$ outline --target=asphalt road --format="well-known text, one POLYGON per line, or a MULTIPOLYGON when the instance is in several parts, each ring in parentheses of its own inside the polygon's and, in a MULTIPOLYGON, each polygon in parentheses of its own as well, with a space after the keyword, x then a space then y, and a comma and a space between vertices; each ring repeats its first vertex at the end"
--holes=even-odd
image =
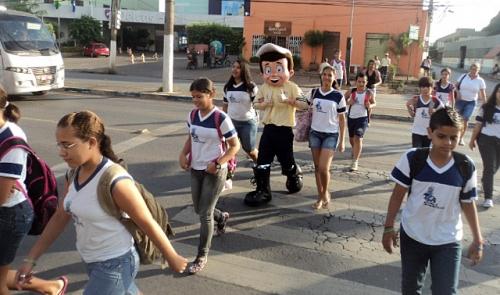
MULTIPOLYGON (((346 172, 349 164, 349 149, 344 153, 336 155, 332 169, 333 206, 327 211, 313 212, 311 207, 316 195, 310 152, 305 143, 295 144, 296 161, 304 168, 305 188, 295 195, 285 195, 284 178, 277 167, 273 169, 272 184, 274 199, 267 207, 255 209, 244 206, 242 202, 245 193, 252 189, 248 181, 251 174, 246 161, 241 155, 233 190, 224 193, 219 205, 231 213, 228 232, 224 236, 214 238, 207 268, 197 276, 177 275, 153 265, 141 267, 137 282, 144 294, 370 294, 399 294, 400 258, 398 254, 390 255, 383 252, 380 242, 383 229, 384 214, 393 185, 388 179, 389 172, 402 153, 410 146, 410 123, 374 120, 366 136, 364 153, 357 173, 346 172)), ((185 120, 192 106, 188 103, 65 93, 52 93, 44 97, 32 97, 20 98, 14 102, 20 106, 23 116, 21 123, 33 147, 54 169, 57 175, 62 176, 66 169, 55 148, 54 131, 58 119, 68 112, 87 109, 97 112, 105 121, 116 151, 128 161, 130 173, 152 191, 167 208, 177 234, 173 244, 179 252, 190 259, 195 258, 199 227, 191 205, 189 175, 178 168, 177 157, 187 134, 185 120)), ((483 233, 490 243, 486 248, 486 260, 480 265, 471 269, 464 258, 461 274, 460 294, 498 294, 500 290, 500 232, 498 228, 499 206, 479 213, 483 233)), ((73 226, 68 226, 65 232, 40 260, 37 266, 38 275, 47 278, 54 278, 67 273, 70 279, 69 294, 80 294, 87 279, 84 267, 74 247, 75 237, 73 226)), ((18 253, 17 263, 25 256, 35 238, 29 236, 18 253)), ((481 169, 481 162, 477 152, 469 153, 481 169)), ((500 178, 497 174, 496 201, 500 205, 499 193, 500 178)), ((467 229, 464 244, 471 239, 467 229)))

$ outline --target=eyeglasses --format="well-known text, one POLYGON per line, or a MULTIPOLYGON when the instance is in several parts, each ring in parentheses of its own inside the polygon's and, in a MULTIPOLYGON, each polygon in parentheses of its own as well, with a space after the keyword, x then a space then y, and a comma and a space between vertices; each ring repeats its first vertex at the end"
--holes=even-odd
POLYGON ((57 143, 56 146, 59 149, 65 150, 69 150, 76 146, 79 143, 57 143))

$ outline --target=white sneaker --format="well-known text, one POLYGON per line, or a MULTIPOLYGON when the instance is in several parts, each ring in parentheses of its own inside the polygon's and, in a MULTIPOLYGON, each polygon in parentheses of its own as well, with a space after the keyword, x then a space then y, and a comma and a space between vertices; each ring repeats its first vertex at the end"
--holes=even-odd
POLYGON ((358 169, 358 162, 357 160, 353 160, 351 164, 350 171, 357 171, 358 169))
POLYGON ((459 144, 460 146, 464 146, 465 144, 464 140, 462 139, 464 138, 460 139, 459 144))
POLYGON ((494 206, 493 201, 492 199, 485 199, 485 200, 482 205, 482 207, 486 208, 490 208, 494 206))

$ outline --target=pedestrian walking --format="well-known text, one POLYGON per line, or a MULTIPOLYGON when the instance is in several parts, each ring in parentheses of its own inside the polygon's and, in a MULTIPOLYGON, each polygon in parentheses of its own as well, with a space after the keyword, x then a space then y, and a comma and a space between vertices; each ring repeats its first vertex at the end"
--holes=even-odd
POLYGON ((391 60, 389 56, 389 53, 385 53, 385 56, 381 59, 380 64, 380 68, 379 68, 381 75, 382 80, 382 84, 385 84, 387 78, 389 67, 391 64, 391 60))
POLYGON ((497 84, 485 104, 482 105, 477 115, 474 129, 469 144, 469 146, 473 151, 477 143, 483 164, 482 185, 485 199, 482 205, 483 207, 488 208, 493 207, 493 193, 494 177, 500 166, 500 84, 497 84))
POLYGON ((455 152, 462 128, 463 120, 453 108, 446 107, 432 114, 428 131, 432 144, 431 149, 410 149, 404 154, 391 172, 391 178, 395 184, 388 206, 382 241, 385 251, 392 254, 398 241, 397 232, 395 228, 396 218, 400 210, 403 199, 408 191, 406 203, 402 210, 399 232, 402 269, 401 294, 421 294, 427 270, 430 266, 433 295, 446 295, 457 294, 462 251, 463 226, 461 216, 462 211, 467 220, 472 234, 472 241, 466 252, 473 266, 482 260, 484 241, 481 234, 475 202, 476 198, 476 173, 473 161, 465 155, 455 152))
POLYGON ((230 78, 224 86, 223 111, 227 113, 231 119, 237 132, 241 146, 253 162, 254 165, 257 161, 258 151, 256 148, 256 141, 258 125, 258 117, 253 105, 258 89, 251 77, 248 63, 240 60, 233 62, 230 78))
POLYGON ((382 80, 380 72, 376 69, 375 61, 373 60, 369 60, 369 61, 366 68, 363 72, 367 77, 367 83, 366 87, 371 90, 374 96, 376 96, 376 87, 382 83, 382 80))
POLYGON ((229 212, 223 212, 215 207, 225 182, 228 171, 227 165, 229 160, 236 155, 240 147, 236 131, 230 118, 214 105, 215 89, 212 81, 206 78, 198 78, 191 83, 190 89, 195 107, 190 113, 187 120, 189 129, 189 133, 179 157, 179 163, 181 168, 191 173, 191 192, 194 210, 199 215, 200 225, 200 235, 197 256, 188 269, 189 274, 195 274, 201 271, 206 265, 210 246, 214 231, 214 219, 217 223, 217 231, 224 232, 229 212), (223 147, 227 142, 228 148, 223 147))
POLYGON ((336 150, 340 152, 344 152, 344 140, 346 120, 345 118, 346 106, 346 102, 343 94, 339 90, 337 84, 337 80, 335 75, 336 71, 334 67, 325 63, 320 70, 321 86, 312 90, 308 98, 308 103, 312 105, 313 110, 311 128, 309 139, 309 145, 313 158, 318 195, 318 199, 313 205, 314 209, 328 208, 330 203, 331 197, 329 190, 330 174, 330 166, 336 150))
POLYGON ((455 106, 455 84, 450 83, 449 79, 451 75, 451 68, 443 68, 441 71, 441 78, 435 83, 432 94, 438 98, 445 106, 451 106, 453 109, 455 106))
POLYGON ((432 65, 432 61, 430 57, 431 56, 427 56, 422 62, 420 67, 423 69, 423 76, 430 77, 430 72, 432 65))
POLYGON ((349 90, 344 94, 347 99, 348 111, 348 117, 347 121, 349 137, 349 141, 352 148, 352 161, 350 169, 352 171, 357 171, 359 159, 362 151, 363 139, 365 132, 369 125, 369 117, 372 110, 376 105, 375 97, 372 91, 367 88, 368 79, 366 74, 362 73, 358 73, 356 77, 356 87, 349 90))
POLYGON ((260 47, 256 54, 260 60, 260 69, 265 83, 259 88, 256 98, 255 108, 261 111, 262 121, 264 128, 260 141, 257 165, 254 169, 254 175, 257 186, 255 190, 246 194, 244 202, 249 206, 261 206, 271 201, 272 197, 270 182, 271 165, 276 155, 281 166, 282 174, 287 176, 286 187, 289 193, 295 193, 301 190, 303 185, 302 173, 294 158, 293 149, 294 134, 292 129, 295 125, 295 112, 297 108, 304 109, 308 107, 301 89, 294 83, 288 80, 294 75, 293 60, 290 50, 271 43, 267 43, 260 47))
POLYGON ((458 145, 464 145, 464 137, 467 130, 467 126, 470 119, 477 104, 478 99, 481 104, 485 102, 486 96, 486 85, 484 79, 479 76, 480 67, 480 63, 474 63, 470 65, 470 70, 468 73, 461 75, 456 85, 458 96, 457 94, 455 107, 464 120, 464 128, 458 145))
POLYGON ((374 57, 375 66, 377 70, 381 70, 378 68, 380 68, 381 62, 378 56, 376 54, 374 57))
POLYGON ((429 126, 430 117, 434 111, 445 106, 434 96, 432 96, 433 81, 428 77, 421 77, 418 83, 420 94, 412 97, 406 104, 409 115, 414 118, 412 128, 412 147, 430 147, 431 140, 428 136, 427 129, 429 126))
MULTIPOLYGON (((107 213, 101 205, 97 194, 99 181, 102 175, 119 160, 112 149, 110 137, 106 134, 103 121, 92 111, 80 111, 67 114, 58 121, 56 132, 57 147, 59 154, 72 170, 67 173, 64 195, 59 206, 39 238, 29 252, 27 258, 18 270, 20 277, 31 274, 38 258, 43 254, 64 230, 69 221, 73 219, 76 232, 76 247, 85 265, 89 279, 84 288, 83 294, 141 294, 134 281, 139 268, 139 257, 134 246, 134 239, 122 222, 115 217, 107 213)), ((111 195, 116 206, 134 222, 154 243, 162 253, 172 270, 182 272, 186 266, 186 259, 177 254, 163 230, 153 218, 141 195, 137 189, 131 176, 124 169, 114 180, 111 195)))
POLYGON ((345 61, 341 59, 341 50, 337 49, 334 52, 334 54, 330 64, 332 65, 335 70, 336 74, 336 81, 339 88, 341 88, 343 84, 348 82, 346 75, 346 70, 345 61))
MULTIPOLYGON (((63 276, 56 280, 49 281, 38 278, 32 275, 24 281, 27 283, 18 286, 17 281, 20 277, 16 275, 16 271, 10 269, 10 265, 14 260, 18 249, 22 241, 28 233, 31 227, 34 216, 32 207, 22 190, 26 191, 24 180, 26 176, 27 166, 27 153, 24 149, 15 147, 6 152, 0 159, 0 239, 2 242, 0 244, 0 294, 9 294, 9 290, 22 290, 33 291, 46 294, 64 294, 67 283, 67 278, 63 276)), ((14 104, 7 100, 8 96, 3 87, 0 87, 0 144, 13 136, 21 138, 27 142, 27 136, 17 123, 21 117, 19 108, 14 104)))

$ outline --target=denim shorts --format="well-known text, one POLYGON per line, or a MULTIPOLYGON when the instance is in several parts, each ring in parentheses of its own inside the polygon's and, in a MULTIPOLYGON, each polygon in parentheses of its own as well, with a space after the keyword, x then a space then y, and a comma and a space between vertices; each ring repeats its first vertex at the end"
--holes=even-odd
POLYGON ((461 100, 457 100, 455 106, 455 107, 457 111, 463 118, 465 120, 469 121, 473 113, 474 109, 476 105, 476 101, 475 100, 471 101, 461 100))
POLYGON ((139 257, 134 247, 131 250, 121 256, 104 261, 88 263, 86 265, 89 280, 86 285, 83 294, 88 295, 102 294, 109 295, 132 295, 139 294, 139 290, 134 281, 135 278, 139 269, 139 257))
POLYGON ((255 149, 256 147, 257 128, 257 124, 256 120, 240 121, 232 120, 236 130, 242 146, 243 150, 248 153, 255 149))
POLYGON ((339 134, 337 133, 328 133, 312 130, 310 131, 309 140, 309 147, 312 148, 325 149, 329 149, 336 150, 339 134))
POLYGON ((30 230, 34 216, 33 210, 29 202, 26 200, 12 207, 0 207, 0 266, 5 266, 12 263, 16 255, 17 250, 21 242, 30 230))
POLYGON ((363 138, 365 132, 368 126, 368 117, 361 117, 359 118, 348 118, 348 129, 349 137, 359 136, 357 137, 362 138, 363 138))

